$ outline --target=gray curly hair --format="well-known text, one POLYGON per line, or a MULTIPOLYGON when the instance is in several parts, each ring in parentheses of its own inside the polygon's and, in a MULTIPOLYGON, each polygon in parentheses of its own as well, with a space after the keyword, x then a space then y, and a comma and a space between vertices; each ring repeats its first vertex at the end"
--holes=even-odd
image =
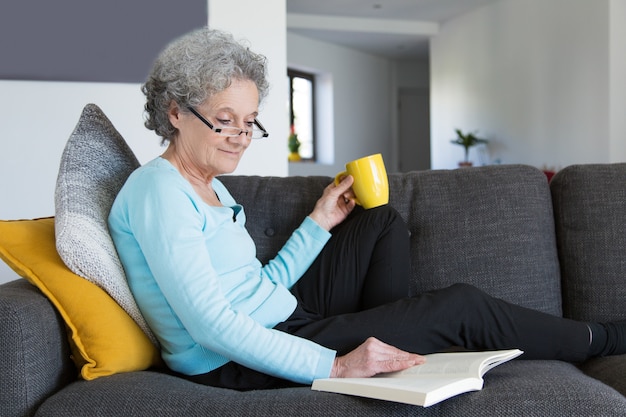
POLYGON ((267 77, 266 58, 262 55, 254 53, 246 46, 236 41, 232 35, 228 33, 203 27, 180 37, 168 45, 160 54, 154 64, 146 82, 142 85, 142 91, 146 96, 145 112, 146 116, 145 126, 162 137, 162 142, 172 141, 178 130, 169 122, 168 111, 172 101, 176 102, 182 111, 187 111, 188 106, 198 106, 211 96, 224 90, 230 86, 233 79, 250 80, 255 83, 258 90, 260 103, 267 95, 269 87, 267 77))

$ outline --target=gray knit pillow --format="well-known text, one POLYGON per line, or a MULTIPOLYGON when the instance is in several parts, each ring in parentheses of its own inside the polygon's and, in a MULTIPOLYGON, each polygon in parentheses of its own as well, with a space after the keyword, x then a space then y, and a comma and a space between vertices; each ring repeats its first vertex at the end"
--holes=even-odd
POLYGON ((62 155, 55 193, 55 228, 57 252, 69 269, 105 290, 134 320, 155 344, 155 339, 138 308, 128 286, 124 271, 109 233, 107 224, 107 220, 113 201, 129 175, 140 165, 133 152, 99 107, 93 104, 86 105, 76 126, 67 143, 62 155))

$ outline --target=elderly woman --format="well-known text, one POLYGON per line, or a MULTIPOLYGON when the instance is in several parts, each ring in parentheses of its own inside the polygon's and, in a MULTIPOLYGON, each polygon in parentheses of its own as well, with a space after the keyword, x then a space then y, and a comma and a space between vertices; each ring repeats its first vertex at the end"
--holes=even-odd
POLYGON ((171 370, 191 380, 210 385, 240 389, 276 387, 326 377, 371 376, 381 372, 401 370, 424 362, 422 355, 459 345, 470 349, 522 348, 527 358, 553 358, 579 362, 590 356, 626 353, 626 323, 587 324, 546 315, 497 300, 466 284, 408 298, 408 233, 399 215, 390 206, 369 210, 355 209, 349 175, 337 185, 329 184, 315 206, 272 261, 263 266, 255 257, 255 245, 245 229, 246 214, 217 177, 234 171, 250 143, 269 135, 258 119, 258 106, 268 91, 265 58, 248 50, 226 33, 202 28, 174 41, 160 54, 143 88, 146 98, 147 126, 161 136, 168 147, 163 154, 134 172, 119 193, 110 213, 109 226, 132 291, 145 318, 160 341, 163 359, 171 370))

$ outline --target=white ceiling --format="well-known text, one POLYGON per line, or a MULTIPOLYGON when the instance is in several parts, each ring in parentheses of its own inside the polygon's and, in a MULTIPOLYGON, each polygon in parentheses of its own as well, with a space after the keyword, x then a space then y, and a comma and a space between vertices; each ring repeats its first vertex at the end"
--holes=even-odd
POLYGON ((439 26, 445 21, 497 0, 286 0, 288 30, 304 36, 349 47, 369 53, 395 59, 428 59, 428 39, 437 33, 439 26))

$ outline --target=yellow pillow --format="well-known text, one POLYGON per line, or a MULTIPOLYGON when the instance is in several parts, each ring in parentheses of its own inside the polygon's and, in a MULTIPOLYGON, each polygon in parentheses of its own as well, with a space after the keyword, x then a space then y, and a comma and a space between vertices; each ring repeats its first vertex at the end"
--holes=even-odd
POLYGON ((161 364, 159 352, 140 328, 122 308, 104 291, 92 283, 70 271, 61 260, 55 248, 54 217, 31 220, 0 221, 0 257, 21 276, 39 288, 44 295, 51 301, 63 318, 69 330, 69 339, 74 361, 83 379, 90 380, 117 373, 142 370, 161 364))

